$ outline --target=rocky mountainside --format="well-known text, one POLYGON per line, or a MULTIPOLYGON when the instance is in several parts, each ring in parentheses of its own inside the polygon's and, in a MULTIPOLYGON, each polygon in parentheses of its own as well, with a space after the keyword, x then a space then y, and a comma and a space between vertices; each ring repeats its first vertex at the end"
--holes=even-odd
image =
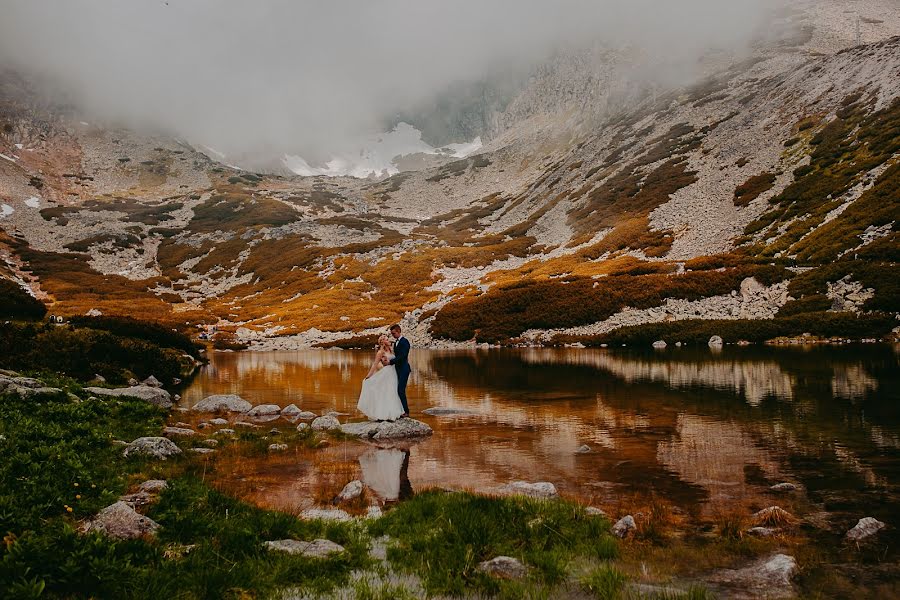
POLYGON ((81 120, 75 109, 45 102, 18 74, 3 73, 0 83, 0 274, 65 316, 95 311, 214 328, 223 346, 238 342, 269 348, 365 341, 392 321, 401 321, 418 344, 609 342, 614 331, 637 335, 702 336, 713 323, 727 340, 766 335, 887 335, 896 326, 900 199, 900 36, 900 13, 888 3, 870 0, 856 6, 866 17, 863 44, 855 47, 850 22, 837 2, 810 2, 777 16, 750 56, 709 56, 702 69, 710 75, 686 87, 649 85, 628 76, 627 60, 593 50, 555 58, 493 116, 474 119, 492 139, 483 154, 375 182, 350 178, 292 177, 249 172, 215 162, 186 143, 81 120), (765 319, 769 328, 740 328, 745 321, 765 319))

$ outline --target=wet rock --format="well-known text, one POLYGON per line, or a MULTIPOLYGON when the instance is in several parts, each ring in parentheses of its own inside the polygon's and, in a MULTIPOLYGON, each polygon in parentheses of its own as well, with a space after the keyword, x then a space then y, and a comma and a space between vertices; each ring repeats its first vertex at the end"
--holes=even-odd
POLYGON ((611 528, 611 532, 617 537, 624 538, 636 530, 636 523, 632 515, 626 515, 617 521, 611 528))
POLYGON ((155 376, 151 375, 145 379, 142 383, 145 386, 158 388, 162 388, 163 385, 155 376))
POLYGON ((153 535, 160 526, 154 521, 138 513, 125 502, 119 501, 101 510, 92 520, 85 524, 84 532, 99 531, 110 537, 117 539, 133 539, 153 535))
POLYGON ((731 589, 727 597, 736 598, 761 598, 774 599, 791 598, 795 596, 791 581, 797 570, 796 560, 791 556, 779 553, 760 559, 741 569, 727 569, 716 572, 706 579, 711 583, 718 584, 731 589))
POLYGON ((708 342, 708 347, 718 348, 722 347, 724 342, 721 337, 717 335, 712 335, 708 342))
POLYGON ((527 574, 527 567, 518 560, 512 557, 504 556, 497 556, 495 558, 479 563, 478 570, 495 577, 506 579, 519 579, 524 578, 527 574))
POLYGON ((577 454, 587 454, 592 452, 592 451, 591 447, 585 444, 586 445, 582 445, 574 452, 577 454))
POLYGON ((340 429, 346 434, 365 439, 378 440, 395 440, 425 437, 433 433, 432 428, 423 422, 408 418, 402 418, 395 421, 373 422, 369 421, 343 424, 340 429))
POLYGON ((474 411, 462 408, 444 407, 431 407, 423 411, 423 414, 431 416, 448 416, 459 415, 478 414, 474 411))
POLYGON ((288 449, 288 444, 282 443, 273 443, 268 446, 268 450, 271 452, 277 452, 284 451, 288 449))
POLYGON ((585 508, 585 513, 589 516, 595 516, 606 517, 607 513, 601 509, 596 507, 589 506, 585 508))
POLYGON ((294 416, 300 420, 313 420, 318 417, 315 413, 308 411, 302 411, 294 416))
POLYGON ((653 342, 652 347, 656 349, 664 349, 667 347, 667 343, 663 340, 658 340, 653 342))
POLYGON ((281 413, 281 407, 274 404, 262 404, 254 407, 249 411, 247 412, 247 416, 252 417, 259 417, 277 415, 281 413))
POLYGON ((531 483, 523 481, 515 481, 501 488, 501 493, 526 496, 534 498, 545 499, 558 498, 558 493, 553 483, 547 482, 541 482, 531 483))
POLYGON ((747 530, 747 533, 752 536, 759 537, 770 537, 776 534, 778 530, 774 528, 757 526, 758 527, 753 527, 747 530))
POLYGON ((345 548, 327 539, 317 539, 311 542, 288 539, 269 541, 264 542, 264 546, 269 550, 291 554, 300 554, 307 557, 321 558, 336 553, 344 552, 345 548))
POLYGON ((190 436, 197 435, 195 431, 191 429, 180 427, 165 427, 163 430, 164 435, 185 436, 190 436))
POLYGON ((232 412, 245 413, 252 409, 251 404, 237 395, 228 394, 226 395, 211 395, 194 405, 191 410, 197 412, 210 412, 214 413, 221 412, 232 412))
POLYGON ((845 534, 846 540, 853 542, 858 542, 866 539, 876 534, 887 525, 884 523, 872 517, 865 517, 860 519, 856 525, 845 534))
POLYGON ((351 519, 351 516, 345 511, 338 509, 308 509, 301 512, 299 516, 301 519, 308 520, 342 521, 347 521, 351 519))
POLYGON ((798 490, 799 488, 797 485, 789 482, 783 482, 770 486, 769 489, 774 492, 780 492, 778 493, 787 492, 793 492, 798 490))
POLYGON ((341 492, 338 495, 335 500, 337 502, 347 502, 360 497, 363 491, 363 485, 361 481, 357 480, 353 480, 345 485, 341 492))
POLYGON ((125 447, 124 453, 125 457, 140 455, 164 460, 171 456, 182 454, 182 450, 170 440, 164 437, 142 437, 134 440, 125 447))
POLYGON ((317 417, 317 418, 313 420, 311 426, 313 430, 318 431, 341 430, 341 425, 337 418, 329 415, 317 417))
POLYGON ((141 399, 162 408, 171 408, 172 404, 171 395, 166 391, 159 388, 141 385, 123 388, 85 387, 85 391, 97 396, 116 397, 127 397, 141 399))
POLYGON ((280 414, 286 417, 294 417, 298 415, 302 412, 295 404, 291 404, 281 409, 280 414))

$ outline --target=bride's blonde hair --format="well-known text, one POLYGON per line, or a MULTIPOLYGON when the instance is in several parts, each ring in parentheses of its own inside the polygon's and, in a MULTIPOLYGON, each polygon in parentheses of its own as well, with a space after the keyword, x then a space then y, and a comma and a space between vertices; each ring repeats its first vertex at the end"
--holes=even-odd
POLYGON ((380 350, 383 347, 385 342, 389 341, 389 337, 385 334, 383 334, 378 338, 377 342, 377 346, 380 350))

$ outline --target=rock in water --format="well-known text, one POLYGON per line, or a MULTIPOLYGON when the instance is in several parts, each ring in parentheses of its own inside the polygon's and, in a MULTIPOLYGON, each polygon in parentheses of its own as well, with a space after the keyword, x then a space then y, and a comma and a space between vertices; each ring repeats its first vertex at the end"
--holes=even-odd
POLYGON ((336 499, 336 502, 345 502, 353 500, 359 497, 363 491, 363 485, 361 481, 357 480, 354 480, 346 484, 336 499))
POLYGON ((159 388, 163 387, 163 385, 155 376, 151 375, 142 382, 144 386, 159 388))
POLYGON ((541 499, 549 499, 558 497, 558 493, 554 485, 549 482, 541 482, 531 483, 523 481, 515 481, 501 488, 501 493, 515 495, 521 495, 541 499))
POLYGON ((585 444, 583 445, 582 445, 577 449, 575 453, 578 454, 587 454, 592 452, 592 450, 590 446, 585 444))
POLYGON ((247 412, 247 416, 254 417, 277 415, 281 412, 281 407, 274 404, 263 404, 254 407, 249 411, 247 412))
POLYGON ((527 574, 527 567, 518 560, 512 557, 504 556, 498 556, 494 558, 483 562, 478 565, 478 570, 493 576, 505 579, 519 579, 524 578, 527 574))
POLYGON ((446 416, 461 415, 478 414, 474 411, 462 408, 442 407, 433 407, 424 410, 423 413, 430 416, 446 416))
POLYGON ((795 491, 799 489, 797 485, 792 483, 787 482, 783 482, 770 486, 769 490, 776 492, 791 492, 795 491))
POLYGON ((344 424, 340 429, 346 434, 365 439, 380 440, 395 440, 425 437, 433 433, 432 428, 423 422, 408 418, 402 418, 395 421, 374 422, 370 421, 344 424))
POLYGON ((760 559, 741 569, 727 569, 716 572, 708 578, 709 582, 718 584, 731 588, 737 594, 727 597, 744 598, 755 598, 782 599, 791 598, 795 596, 791 581, 797 570, 797 563, 793 557, 785 554, 776 554, 760 559))
POLYGON ((143 385, 139 385, 125 388, 115 388, 85 387, 85 391, 97 396, 118 397, 129 397, 144 400, 150 403, 163 408, 171 408, 172 402, 170 394, 166 391, 160 388, 143 385))
POLYGON ((226 395, 211 395, 194 405, 191 410, 197 412, 232 412, 245 413, 252 409, 251 404, 237 395, 230 394, 226 395))
POLYGON ((138 455, 147 456, 164 460, 168 457, 182 454, 182 450, 170 440, 164 437, 142 437, 134 440, 125 447, 124 453, 125 457, 138 455))
POLYGON ((302 420, 313 420, 318 417, 315 413, 308 411, 302 411, 294 415, 297 419, 302 420))
POLYGON ((872 517, 865 517, 860 519, 856 525, 845 534, 846 540, 854 542, 858 542, 873 536, 886 526, 884 523, 872 517))
POLYGON ((154 534, 159 527, 155 521, 139 514, 133 508, 123 501, 119 501, 100 511, 97 516, 86 524, 85 531, 99 531, 113 538, 120 539, 133 539, 154 534))
POLYGON ((723 345, 723 339, 717 335, 713 335, 708 342, 708 346, 712 348, 721 348, 723 345))
POLYGON ((345 548, 327 539, 317 539, 311 542, 302 541, 291 539, 284 539, 280 540, 263 542, 267 550, 283 552, 290 554, 301 554, 304 556, 318 558, 325 557, 331 554, 345 552, 345 548))
POLYGON ((298 415, 302 412, 295 404, 291 404, 280 410, 280 414, 283 416, 288 417, 294 417, 298 415))
POLYGON ((324 416, 318 417, 312 421, 311 428, 316 431, 320 431, 337 430, 341 429, 341 425, 336 417, 328 415, 329 416, 324 416))
POLYGON ((612 526, 611 531, 615 537, 624 538, 634 531, 636 530, 636 523, 632 515, 626 515, 620 519, 612 526))
POLYGON ((652 347, 656 349, 664 349, 667 347, 667 343, 663 340, 658 340, 653 342, 652 347))

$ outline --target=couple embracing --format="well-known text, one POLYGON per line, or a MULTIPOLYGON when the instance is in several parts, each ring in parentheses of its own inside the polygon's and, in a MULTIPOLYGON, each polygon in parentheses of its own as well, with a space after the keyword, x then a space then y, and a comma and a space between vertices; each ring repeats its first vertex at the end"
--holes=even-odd
POLYGON ((390 337, 383 335, 379 338, 375 359, 363 383, 357 408, 370 419, 374 421, 392 421, 409 415, 406 393, 406 388, 411 371, 408 359, 411 343, 402 335, 400 324, 395 324, 390 327, 390 337))

